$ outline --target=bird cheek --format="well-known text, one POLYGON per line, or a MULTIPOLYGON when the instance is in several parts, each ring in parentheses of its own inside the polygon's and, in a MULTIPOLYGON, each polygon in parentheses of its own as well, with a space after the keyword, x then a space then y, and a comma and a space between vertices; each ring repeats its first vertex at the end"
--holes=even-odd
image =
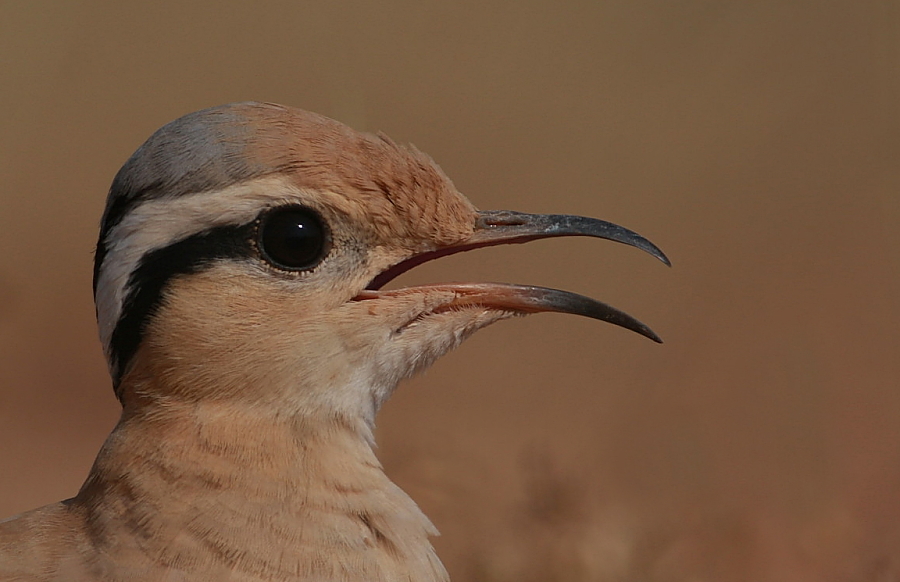
POLYGON ((497 321, 513 316, 513 313, 500 311, 475 306, 466 308, 427 314, 398 331, 391 343, 398 352, 400 360, 407 366, 403 376, 410 376, 427 368, 437 359, 458 346, 475 332, 497 321))
POLYGON ((348 339, 346 351, 357 356, 356 366, 368 369, 373 385, 389 393, 397 382, 430 366, 435 360, 455 347, 477 330, 514 314, 477 306, 444 309, 456 297, 452 292, 436 291, 432 292, 417 292, 349 302, 342 317, 341 327, 347 330, 344 334, 348 339))

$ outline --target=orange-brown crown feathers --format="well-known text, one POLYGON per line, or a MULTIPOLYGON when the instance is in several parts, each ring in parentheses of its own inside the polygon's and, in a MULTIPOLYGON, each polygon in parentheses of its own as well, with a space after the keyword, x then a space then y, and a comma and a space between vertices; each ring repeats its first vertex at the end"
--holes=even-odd
POLYGON ((112 184, 103 226, 108 228, 122 216, 115 208, 159 196, 174 197, 218 189, 265 175, 279 173, 289 175, 299 187, 347 194, 355 198, 366 208, 374 222, 385 234, 425 240, 439 244, 449 244, 472 232, 475 210, 430 157, 414 148, 401 146, 384 136, 358 132, 336 121, 307 111, 269 103, 246 102, 220 106, 189 114, 162 127, 142 145, 120 170, 112 184))
POLYGON ((243 104, 234 107, 248 107, 261 135, 249 143, 247 155, 254 157, 260 164, 282 168, 299 187, 317 190, 348 193, 357 199, 369 222, 375 226, 382 240, 419 240, 429 246, 444 246, 458 242, 472 233, 476 210, 466 198, 458 193, 450 180, 429 156, 412 147, 400 146, 381 133, 377 136, 358 132, 333 120, 300 110, 272 105, 243 104))

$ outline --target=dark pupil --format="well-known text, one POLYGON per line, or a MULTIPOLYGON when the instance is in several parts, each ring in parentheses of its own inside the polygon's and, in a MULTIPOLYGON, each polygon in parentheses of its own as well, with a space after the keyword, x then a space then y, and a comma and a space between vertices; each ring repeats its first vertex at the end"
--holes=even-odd
POLYGON ((323 258, 326 234, 323 224, 316 214, 306 209, 293 207, 271 211, 262 221, 260 239, 261 249, 267 259, 278 267, 294 270, 311 269, 323 258))

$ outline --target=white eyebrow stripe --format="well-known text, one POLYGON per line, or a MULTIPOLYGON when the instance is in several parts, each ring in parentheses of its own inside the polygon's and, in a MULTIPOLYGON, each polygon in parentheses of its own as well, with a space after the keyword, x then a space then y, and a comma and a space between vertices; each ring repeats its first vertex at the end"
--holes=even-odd
POLYGON ((282 203, 298 203, 308 199, 308 194, 292 183, 286 176, 270 175, 217 190, 171 198, 161 197, 146 201, 132 209, 105 237, 106 254, 101 265, 97 283, 96 301, 100 338, 110 366, 114 366, 110 344, 113 332, 121 316, 130 276, 147 253, 171 245, 192 235, 220 226, 245 224, 254 220, 263 209, 282 203))

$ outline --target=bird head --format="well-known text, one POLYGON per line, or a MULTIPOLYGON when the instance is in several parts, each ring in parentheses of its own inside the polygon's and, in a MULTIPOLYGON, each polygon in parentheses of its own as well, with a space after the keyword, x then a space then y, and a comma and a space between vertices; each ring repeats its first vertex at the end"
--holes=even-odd
POLYGON ((594 218, 476 210, 427 155, 378 135, 364 134, 316 114, 272 104, 238 103, 191 113, 159 129, 126 162, 113 181, 102 222, 95 260, 94 287, 100 333, 116 392, 123 405, 221 400, 278 415, 323 414, 372 422, 375 413, 400 380, 427 366, 483 326, 511 316, 544 311, 568 312, 608 321, 660 341, 648 327, 608 305, 572 293, 536 287, 490 283, 448 283, 384 290, 386 282, 422 262, 465 250, 555 236, 595 236, 635 246, 668 263, 660 249, 630 230, 594 218))

